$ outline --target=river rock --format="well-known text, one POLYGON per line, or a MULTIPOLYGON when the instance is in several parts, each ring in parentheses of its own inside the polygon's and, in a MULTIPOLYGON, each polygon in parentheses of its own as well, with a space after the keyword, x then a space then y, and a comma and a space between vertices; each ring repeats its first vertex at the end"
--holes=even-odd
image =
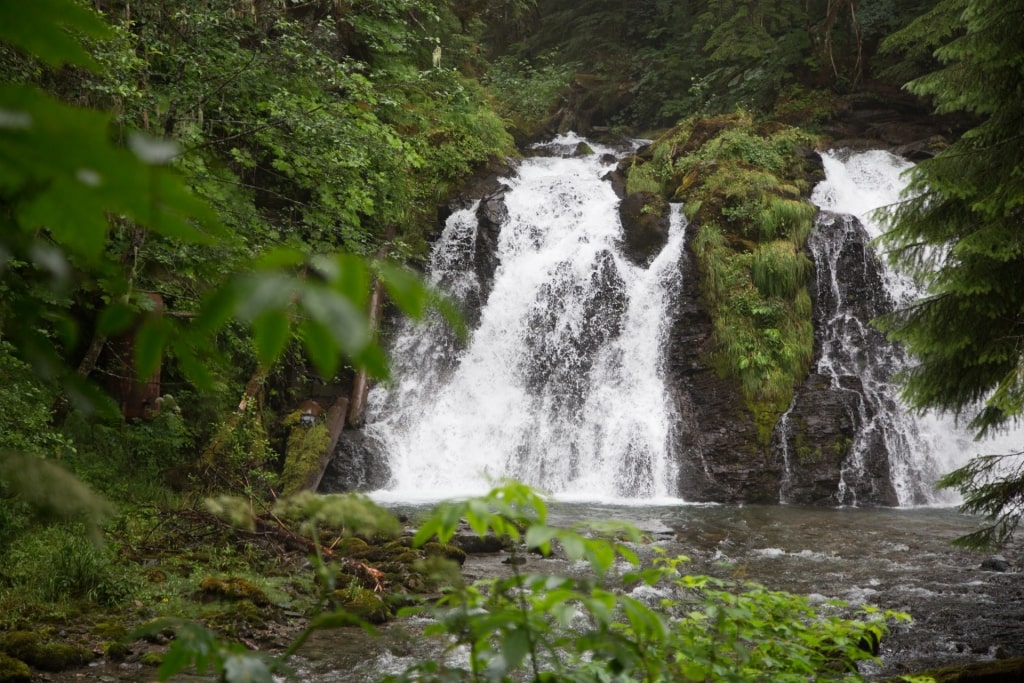
POLYGON ((997 572, 1007 572, 1010 568, 1010 563, 1001 555, 995 555, 987 558, 982 561, 980 567, 983 570, 997 572))

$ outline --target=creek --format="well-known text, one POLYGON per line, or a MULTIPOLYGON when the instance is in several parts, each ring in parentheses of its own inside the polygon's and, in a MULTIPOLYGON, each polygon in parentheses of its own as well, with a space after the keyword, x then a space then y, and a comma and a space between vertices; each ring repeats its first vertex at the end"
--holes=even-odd
MULTIPOLYGON (((986 556, 954 548, 948 540, 975 528, 977 522, 948 508, 814 508, 798 506, 650 505, 607 505, 588 503, 553 503, 550 521, 568 525, 582 519, 617 519, 635 524, 654 540, 650 546, 636 546, 639 555, 650 557, 654 545, 673 555, 684 554, 692 560, 687 572, 739 578, 810 597, 813 603, 837 598, 855 606, 870 605, 909 612, 915 621, 898 627, 882 642, 881 663, 864 669, 872 677, 891 676, 938 665, 1024 655, 1024 577, 1019 570, 996 572, 980 568, 986 556)), ((440 644, 421 636, 426 620, 396 621, 383 627, 381 637, 373 638, 353 629, 320 633, 305 646, 298 664, 306 680, 324 683, 370 681, 384 673, 397 673, 418 659, 436 656, 440 644)), ((462 570, 468 579, 509 575, 506 553, 470 556, 462 570)), ((563 559, 531 556, 520 571, 572 574, 581 568, 563 559)), ((1005 550, 1006 557, 1020 561, 1020 545, 1005 550)), ((414 514, 419 507, 397 506, 399 512, 414 514)))

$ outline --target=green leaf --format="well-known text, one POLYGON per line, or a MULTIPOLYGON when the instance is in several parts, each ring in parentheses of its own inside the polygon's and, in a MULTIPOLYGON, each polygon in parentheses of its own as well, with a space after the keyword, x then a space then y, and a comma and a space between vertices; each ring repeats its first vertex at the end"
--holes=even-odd
POLYGON ((335 256, 335 262, 337 267, 335 276, 331 280, 333 286, 337 292, 351 300, 355 306, 361 307, 366 305, 371 286, 370 271, 366 260, 355 254, 340 253, 335 256))
POLYGON ((569 532, 565 532, 559 535, 559 539, 567 556, 572 560, 578 560, 582 558, 585 552, 585 546, 583 538, 575 533, 569 532))
POLYGON ((524 628, 516 628, 501 634, 500 645, 501 652, 506 665, 509 670, 517 668, 531 651, 531 643, 530 634, 528 630, 524 628))
POLYGON ((333 377, 337 369, 340 358, 336 340, 331 333, 323 324, 316 320, 306 320, 300 325, 299 334, 307 354, 320 375, 325 379, 333 377))
POLYGON ((258 256, 253 265, 256 270, 278 270, 296 267, 305 262, 306 256, 301 249, 293 247, 273 247, 258 256))
MULTIPOLYGON (((263 313, 274 310, 283 311, 289 307, 299 285, 294 278, 284 273, 276 272, 263 272, 242 276, 235 285, 235 293, 237 297, 234 314, 243 321, 251 321, 263 313)), ((223 300, 216 303, 222 306, 227 303, 223 300)))
POLYGON ((388 357, 383 348, 378 343, 371 343, 362 350, 351 357, 356 366, 365 369, 370 376, 381 380, 389 378, 390 373, 389 368, 388 357))
POLYGON ((290 320, 286 312, 281 310, 270 310, 261 314, 254 319, 252 323, 254 343, 258 360, 264 368, 269 368, 280 356, 287 344, 289 339, 290 320))
POLYGON ((431 297, 430 291, 420 278, 408 269, 394 264, 383 262, 377 262, 376 269, 379 277, 383 283, 390 297, 403 313, 415 319, 422 318, 431 297))
POLYGON ((349 299, 321 286, 310 285, 303 288, 300 294, 300 300, 303 308, 308 315, 329 331, 339 349, 346 354, 355 355, 364 349, 370 342, 372 337, 365 314, 349 299))
POLYGON ((138 310, 123 301, 119 300, 113 302, 103 309, 97 321, 97 332, 102 335, 110 336, 124 331, 129 328, 134 321, 138 310))
POLYGON ((236 313, 240 307, 240 292, 244 284, 237 282, 230 282, 215 289, 203 300, 194 328, 199 335, 205 335, 212 334, 223 327, 236 313))
POLYGON ((441 528, 441 520, 436 514, 431 516, 424 522, 420 525, 413 538, 412 545, 416 548, 420 547, 431 540, 434 536, 441 528))
POLYGON ((545 525, 532 525, 526 530, 525 543, 528 548, 536 548, 545 554, 550 553, 550 540, 559 535, 559 530, 545 525))
POLYGON ((153 137, 140 132, 132 132, 128 138, 128 146, 143 163, 153 166, 164 165, 176 157, 180 152, 180 146, 175 142, 161 138, 153 137))
POLYGON ((60 66, 66 63, 96 70, 97 65, 69 30, 95 38, 105 38, 112 35, 111 29, 99 15, 86 6, 69 0, 0 0, 0 39, 36 57, 53 66, 60 66))
POLYGON ((207 389, 213 386, 214 379, 208 368, 208 364, 199 358, 193 350, 184 343, 175 343, 173 348, 175 357, 178 365, 187 378, 198 388, 207 389))

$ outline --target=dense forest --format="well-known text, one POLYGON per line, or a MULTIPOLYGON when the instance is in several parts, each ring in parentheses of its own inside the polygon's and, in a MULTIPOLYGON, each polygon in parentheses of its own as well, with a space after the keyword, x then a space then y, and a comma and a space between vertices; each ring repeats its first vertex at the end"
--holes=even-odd
MULTIPOLYGON (((615 593, 605 578, 616 559, 640 565, 621 529, 611 539, 547 526, 543 501, 530 490, 508 483, 485 500, 448 505, 403 537, 396 519, 360 496, 308 496, 308 465, 329 453, 342 425, 359 426, 368 382, 389 375, 379 321, 384 315, 441 316, 463 333, 460 311, 418 277, 451 202, 471 178, 496 170, 532 143, 569 130, 606 140, 655 139, 630 165, 625 189, 659 200, 685 199, 689 219, 705 227, 694 244, 715 329, 717 368, 736 382, 761 431, 784 411, 811 357, 804 243, 812 218, 806 152, 835 142, 896 148, 923 161, 912 176, 919 196, 894 214, 889 238, 896 264, 932 288, 931 298, 880 323, 923 361, 908 380, 909 401, 963 413, 979 431, 1004 427, 1024 411, 1020 154, 1021 4, 969 0, 698 0, 451 0, 50 0, 28 3, 0 0, 0 447, 0 682, 36 680, 34 672, 75 668, 95 657, 145 659, 164 678, 192 666, 231 681, 266 680, 281 662, 252 656, 250 634, 276 621, 294 653, 313 630, 387 620, 416 593, 447 591, 440 607, 480 608, 476 620, 439 622, 472 651, 469 671, 421 661, 406 677, 433 680, 586 679, 771 680, 861 680, 854 662, 876 654, 878 638, 906 615, 884 613, 818 620, 803 599, 719 579, 688 576, 674 559, 632 570, 626 582, 672 582, 688 591, 679 622, 615 593), (450 543, 461 518, 474 530, 589 562, 595 578, 557 580, 517 575, 485 592, 451 577, 464 552, 450 543), (580 608, 597 624, 585 635, 558 630, 580 608), (716 638, 704 628, 709 618, 731 621, 716 638), (756 323, 735 301, 771 314, 756 323)), ((1016 529, 1024 487, 992 457, 948 476, 973 509, 995 520, 973 543, 1006 542, 1016 529)))

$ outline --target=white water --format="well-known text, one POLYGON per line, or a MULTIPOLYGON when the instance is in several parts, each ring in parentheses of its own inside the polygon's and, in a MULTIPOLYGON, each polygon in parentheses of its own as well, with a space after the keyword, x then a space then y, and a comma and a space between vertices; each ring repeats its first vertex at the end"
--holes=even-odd
MULTIPOLYGON (((674 418, 664 381, 663 358, 670 300, 678 286, 685 220, 675 206, 668 243, 647 269, 632 264, 619 251, 622 228, 618 218, 618 198, 602 177, 610 168, 598 159, 606 150, 593 145, 598 154, 581 158, 542 157, 525 160, 513 178, 506 179, 508 220, 501 228, 498 246, 500 263, 479 324, 462 350, 441 326, 405 328, 395 343, 395 382, 371 393, 367 433, 383 443, 393 476, 387 492, 377 496, 404 500, 481 494, 497 479, 513 477, 564 498, 668 500, 676 489, 676 473, 670 458, 674 418)), ((471 267, 477 227, 474 207, 451 216, 430 263, 432 279, 460 299, 480 291, 471 267)), ((579 140, 571 136, 555 141, 571 147, 579 140)))
MULTIPOLYGON (((886 417, 894 431, 887 436, 891 474, 902 506, 915 502, 914 492, 922 486, 928 500, 935 503, 954 502, 949 492, 937 493, 927 488, 935 477, 959 467, 979 453, 1007 453, 1019 450, 1024 441, 1024 427, 978 442, 952 416, 934 413, 916 414, 897 404, 894 411, 886 417)), ((857 217, 872 240, 884 232, 884 224, 878 211, 899 201, 906 187, 905 172, 914 164, 882 150, 864 152, 829 152, 822 154, 827 179, 815 188, 811 198, 820 208, 857 217)), ((898 398, 898 386, 889 383, 889 377, 903 368, 908 361, 896 353, 887 353, 884 358, 872 358, 875 367, 883 366, 881 374, 876 369, 870 381, 878 385, 877 390, 894 399, 898 398)), ((883 275, 888 294, 896 305, 905 304, 920 294, 912 282, 886 267, 883 275)), ((826 354, 822 361, 825 366, 835 362, 837 357, 826 354)))

